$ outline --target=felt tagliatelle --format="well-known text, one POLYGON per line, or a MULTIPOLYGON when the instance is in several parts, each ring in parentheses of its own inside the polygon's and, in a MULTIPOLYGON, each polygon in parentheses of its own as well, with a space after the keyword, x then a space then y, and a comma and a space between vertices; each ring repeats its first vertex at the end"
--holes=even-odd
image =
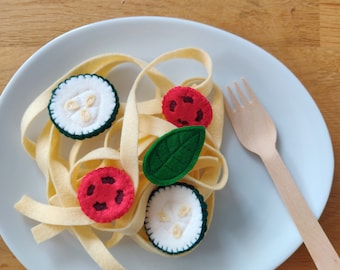
POLYGON ((103 269, 119 270, 124 268, 110 253, 109 248, 117 244, 125 236, 131 237, 143 248, 154 253, 167 256, 183 255, 195 249, 208 230, 213 216, 215 191, 222 189, 227 182, 228 172, 226 160, 219 150, 222 142, 224 116, 222 92, 212 81, 212 63, 208 53, 196 48, 184 48, 162 54, 149 63, 124 54, 107 54, 92 58, 73 68, 44 91, 31 103, 23 115, 21 126, 23 147, 36 162, 46 181, 47 202, 39 202, 25 195, 15 204, 15 208, 24 215, 38 222, 32 229, 33 236, 37 243, 45 242, 67 229, 78 239, 91 258, 103 269), (173 59, 184 61, 193 60, 204 67, 207 75, 203 78, 199 77, 189 78, 177 86, 156 69, 156 65, 173 59), (115 82, 108 80, 109 73, 126 62, 141 69, 130 89, 114 89, 115 82), (136 95, 141 89, 141 80, 147 76, 154 87, 146 90, 154 94, 149 100, 138 101, 136 95), (32 133, 44 113, 49 118, 35 137, 32 133), (126 103, 119 98, 120 91, 129 91, 126 103))

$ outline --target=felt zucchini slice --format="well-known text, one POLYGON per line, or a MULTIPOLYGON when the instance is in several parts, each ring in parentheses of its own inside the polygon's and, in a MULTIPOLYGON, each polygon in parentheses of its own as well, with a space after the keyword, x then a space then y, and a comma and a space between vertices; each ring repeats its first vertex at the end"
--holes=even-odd
POLYGON ((92 137, 97 135, 106 129, 110 127, 115 118, 119 108, 119 101, 117 93, 112 84, 104 78, 94 74, 80 74, 82 75, 72 76, 59 84, 57 88, 53 90, 51 98, 48 107, 50 117, 52 121, 61 133, 74 139, 83 139, 92 137))
POLYGON ((144 224, 146 233, 154 246, 166 254, 173 255, 181 254, 194 248, 202 240, 207 229, 207 206, 197 189, 190 185, 178 182, 172 185, 159 187, 151 193, 146 210, 146 216, 144 224))

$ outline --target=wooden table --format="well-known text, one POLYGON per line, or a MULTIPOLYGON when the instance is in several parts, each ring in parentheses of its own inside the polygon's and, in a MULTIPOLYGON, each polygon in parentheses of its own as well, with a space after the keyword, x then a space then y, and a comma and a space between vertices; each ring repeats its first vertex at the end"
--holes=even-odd
MULTIPOLYGON (((302 82, 315 100, 323 115, 330 131, 335 153, 335 175, 330 197, 320 221, 339 254, 340 251, 340 109, 340 0, 248 0, 235 1, 231 0, 172 0, 162 1, 140 0, 108 0, 94 1, 90 0, 60 1, 47 0, 43 1, 33 0, 0 0, 0 61, 1 65, 0 90, 1 92, 15 72, 29 56, 48 41, 69 30, 92 22, 119 17, 142 15, 152 15, 178 17, 202 22, 229 31, 245 38, 262 47, 283 62, 302 82)), ((303 244, 290 258, 279 267, 280 270, 289 269, 309 270, 316 269, 303 244)), ((0 270, 24 269, 0 238, 0 270)))

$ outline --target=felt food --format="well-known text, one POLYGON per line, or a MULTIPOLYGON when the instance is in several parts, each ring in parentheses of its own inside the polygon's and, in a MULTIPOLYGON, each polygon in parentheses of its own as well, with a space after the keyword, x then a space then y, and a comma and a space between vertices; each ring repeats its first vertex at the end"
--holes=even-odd
POLYGON ((193 186, 182 183, 177 183, 172 185, 158 188, 151 193, 146 210, 145 227, 147 235, 154 246, 161 251, 170 255, 177 255, 188 251, 194 248, 202 240, 207 229, 207 206, 203 198, 193 186))
POLYGON ((104 167, 92 171, 83 177, 78 192, 78 199, 83 212, 93 220, 100 223, 110 222, 126 214, 132 205, 134 197, 134 190, 132 182, 129 177, 125 172, 113 167, 104 167))
POLYGON ((185 176, 194 166, 200 154, 205 138, 205 128, 202 126, 189 126, 175 129, 159 138, 150 148, 144 157, 143 166, 143 170, 146 177, 154 184, 163 186, 172 184, 185 176))
POLYGON ((116 91, 111 83, 107 80, 94 74, 85 74, 83 75, 72 76, 61 83, 58 86, 53 92, 48 107, 51 119, 58 129, 65 135, 75 139, 82 139, 91 137, 98 134, 109 127, 116 116, 119 106, 119 101, 116 91))
POLYGON ((198 91, 190 87, 176 86, 168 91, 168 93, 164 96, 162 106, 163 113, 166 119, 175 125, 179 127, 190 125, 202 125, 206 127, 209 125, 212 119, 212 109, 210 103, 207 98, 198 91))
POLYGON ((162 54, 149 62, 128 55, 115 53, 96 56, 74 67, 34 99, 23 115, 21 125, 21 140, 24 148, 41 170, 46 186, 46 202, 40 202, 24 194, 14 206, 19 212, 37 223, 31 230, 35 241, 39 243, 50 240, 66 230, 77 239, 89 256, 104 270, 125 270, 108 249, 119 244, 124 237, 129 237, 142 248, 158 255, 167 256, 184 255, 194 250, 208 232, 213 216, 215 192, 226 186, 228 175, 227 163, 220 149, 223 136, 224 110, 222 92, 212 80, 212 61, 207 53, 197 48, 183 48, 162 54), (195 62, 206 69, 207 77, 190 78, 181 83, 171 81, 167 76, 156 69, 157 65, 173 59, 195 62), (140 70, 130 88, 124 89, 114 89, 108 77, 119 65, 129 63, 140 70), (166 119, 163 113, 169 97, 172 104, 167 108, 176 112, 175 118, 179 126, 166 119), (119 91, 128 92, 127 101, 117 100, 119 91), (145 89, 140 83, 147 76, 152 87, 145 89), (137 99, 140 91, 150 91, 142 101, 137 99), (193 109, 190 119, 181 114, 193 109), (42 126, 41 119, 47 119, 42 126), (190 88, 195 83, 195 89, 190 88))

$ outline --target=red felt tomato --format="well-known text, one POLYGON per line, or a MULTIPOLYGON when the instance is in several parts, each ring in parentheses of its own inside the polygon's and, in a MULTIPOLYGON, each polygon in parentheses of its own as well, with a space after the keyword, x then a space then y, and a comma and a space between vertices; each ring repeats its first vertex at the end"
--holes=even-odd
POLYGON ((78 190, 78 200, 82 210, 85 214, 93 220, 99 223, 107 223, 119 218, 129 211, 134 199, 134 188, 130 177, 123 171, 113 167, 104 167, 92 171, 84 176, 78 190))
POLYGON ((210 103, 207 98, 198 91, 190 87, 176 86, 168 91, 166 95, 163 97, 162 108, 163 113, 166 119, 178 127, 181 127, 191 125, 201 125, 207 127, 210 123, 212 119, 213 114, 212 109, 210 103))

